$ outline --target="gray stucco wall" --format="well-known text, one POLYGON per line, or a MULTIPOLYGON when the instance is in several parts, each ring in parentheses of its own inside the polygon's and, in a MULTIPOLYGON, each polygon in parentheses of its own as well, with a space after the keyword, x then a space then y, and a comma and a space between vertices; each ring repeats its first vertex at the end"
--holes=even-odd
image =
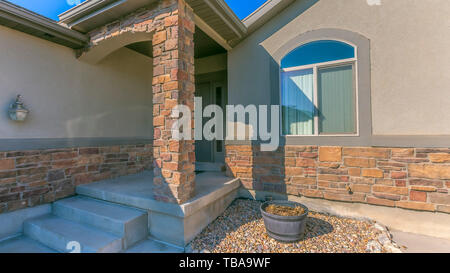
POLYGON ((446 0, 425 1, 421 0, 382 0, 380 6, 369 6, 366 0, 297 0, 285 10, 230 51, 228 56, 229 90, 229 104, 269 104, 277 101, 279 87, 273 77, 278 68, 274 57, 277 51, 294 38, 309 31, 328 28, 341 29, 357 33, 370 40, 372 131, 373 135, 450 135, 450 97, 448 93, 450 89, 450 76, 448 72, 446 60, 450 60, 450 51, 448 47, 450 43, 450 1, 446 0))
POLYGON ((0 139, 25 138, 152 138, 152 59, 126 48, 121 49, 113 53, 96 65, 85 64, 76 59, 73 50, 0 26, 0 46, 1 50, 0 73, 0 139), (23 124, 10 121, 7 114, 9 105, 19 93, 23 95, 26 106, 31 110, 29 117, 23 124))

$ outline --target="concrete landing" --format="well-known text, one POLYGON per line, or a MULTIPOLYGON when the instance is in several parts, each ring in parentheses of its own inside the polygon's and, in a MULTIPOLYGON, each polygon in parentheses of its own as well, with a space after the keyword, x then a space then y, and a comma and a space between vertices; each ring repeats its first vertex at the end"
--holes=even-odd
POLYGON ((56 251, 49 248, 40 243, 29 238, 24 236, 21 236, 13 238, 0 242, 0 253, 56 253, 56 251))
POLYGON ((143 173, 111 179, 77 187, 76 192, 80 195, 105 201, 146 210, 148 211, 148 221, 149 235, 158 240, 183 248, 205 227, 219 216, 231 203, 238 195, 238 189, 241 185, 240 180, 227 177, 221 172, 207 172, 196 174, 196 182, 195 197, 190 200, 186 203, 181 205, 158 201, 153 198, 153 172, 143 172, 143 173))
POLYGON ((401 247, 401 250, 405 253, 450 253, 450 240, 433 237, 417 234, 398 231, 394 230, 389 230, 393 236, 393 240, 401 247))
POLYGON ((203 203, 208 200, 212 199, 222 193, 238 188, 240 185, 239 179, 232 179, 219 172, 207 172, 196 174, 196 182, 195 197, 182 205, 161 202, 153 199, 153 172, 147 171, 134 175, 130 175, 80 186, 76 188, 77 194, 106 201, 125 205, 143 209, 148 209, 173 214, 179 216, 183 216, 192 212, 193 206, 198 203, 203 203))

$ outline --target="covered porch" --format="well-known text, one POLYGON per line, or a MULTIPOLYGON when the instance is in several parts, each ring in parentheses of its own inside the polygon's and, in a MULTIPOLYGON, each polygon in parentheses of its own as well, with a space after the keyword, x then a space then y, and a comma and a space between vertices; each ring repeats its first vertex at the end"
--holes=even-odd
POLYGON ((127 48, 152 59, 153 69, 147 73, 152 82, 152 113, 147 113, 153 116, 153 136, 147 136, 153 140, 153 175, 145 178, 152 184, 149 198, 162 202, 181 205, 197 197, 198 193, 196 171, 212 171, 220 173, 224 172, 225 152, 224 142, 220 140, 209 141, 188 139, 177 140, 173 139, 172 127, 177 118, 172 116, 172 109, 177 105, 187 106, 191 110, 192 128, 182 128, 194 131, 194 97, 202 97, 203 106, 214 104, 224 107, 227 101, 227 50, 231 48, 229 42, 234 39, 239 39, 245 30, 239 21, 238 27, 230 25, 217 31, 211 27, 215 20, 211 13, 218 13, 217 7, 204 1, 166 0, 168 1, 143 1, 105 6, 99 3, 92 6, 82 4, 60 16, 60 23, 78 31, 87 33, 90 40, 87 47, 77 53, 79 60, 95 65, 110 54, 122 48, 127 48), (119 19, 111 22, 112 14, 119 19))
MULTIPOLYGON (((95 66, 112 53, 123 49, 130 50, 150 58, 153 63, 152 70, 147 73, 151 83, 152 111, 147 114, 152 117, 152 134, 147 137, 152 140, 153 154, 153 163, 152 168, 140 173, 77 186, 76 193, 82 197, 90 198, 146 211, 148 218, 148 233, 150 237, 183 248, 205 227, 223 212, 230 203, 237 197, 240 180, 225 176, 225 150, 224 141, 218 140, 211 141, 187 139, 177 140, 172 137, 172 126, 177 118, 172 116, 172 109, 177 105, 184 105, 190 107, 192 118, 192 132, 194 128, 194 97, 202 97, 203 108, 214 103, 224 108, 227 102, 227 50, 231 49, 230 40, 241 38, 244 30, 240 24, 238 27, 227 24, 219 30, 210 26, 218 19, 223 20, 233 15, 225 13, 218 17, 212 15, 220 11, 214 2, 200 1, 168 0, 161 1, 144 0, 140 1, 127 1, 114 5, 115 1, 101 1, 95 5, 82 4, 60 16, 60 23, 73 29, 87 34, 89 42, 87 47, 77 52, 77 59, 95 66)), ((132 89, 128 95, 133 96, 132 89)))

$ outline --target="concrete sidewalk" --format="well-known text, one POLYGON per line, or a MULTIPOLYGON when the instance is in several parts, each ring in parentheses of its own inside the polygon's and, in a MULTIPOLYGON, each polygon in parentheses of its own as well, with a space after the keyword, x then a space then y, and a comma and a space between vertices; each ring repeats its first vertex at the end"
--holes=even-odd
POLYGON ((405 253, 450 253, 450 240, 433 237, 422 235, 410 233, 403 232, 394 230, 390 230, 390 232, 393 236, 393 240, 401 249, 405 253))

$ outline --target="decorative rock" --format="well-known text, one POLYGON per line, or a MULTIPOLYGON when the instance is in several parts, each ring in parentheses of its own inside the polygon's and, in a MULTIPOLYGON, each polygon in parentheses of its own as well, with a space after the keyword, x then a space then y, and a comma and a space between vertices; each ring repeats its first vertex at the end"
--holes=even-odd
POLYGON ((365 253, 400 252, 391 241, 388 229, 372 221, 359 220, 312 212, 309 213, 306 229, 305 239, 301 241, 287 244, 278 242, 268 236, 259 210, 261 202, 250 200, 238 199, 220 216, 214 222, 209 225, 192 241, 191 246, 194 251, 217 253, 365 253), (380 237, 387 247, 378 241, 380 237))
POLYGON ((372 240, 367 244, 366 251, 370 253, 381 253, 382 251, 382 247, 379 242, 375 241, 377 240, 372 240))

